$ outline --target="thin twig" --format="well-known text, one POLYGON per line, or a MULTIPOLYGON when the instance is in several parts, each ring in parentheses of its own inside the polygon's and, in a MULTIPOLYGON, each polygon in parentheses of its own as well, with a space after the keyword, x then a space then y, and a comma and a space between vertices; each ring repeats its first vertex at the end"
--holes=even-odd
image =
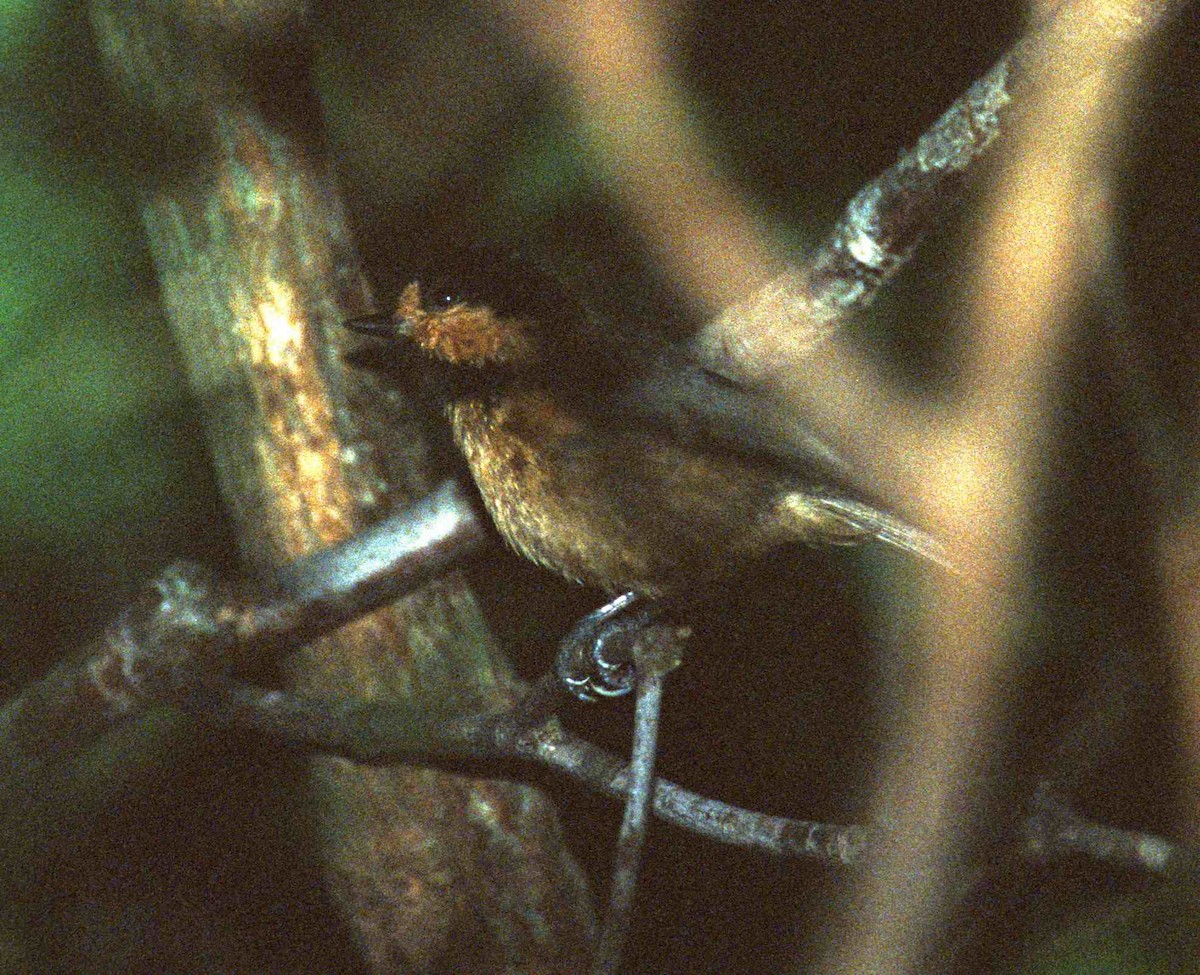
MULTIPOLYGON (((567 698, 552 670, 505 709, 447 720, 436 720, 399 701, 328 701, 254 687, 223 677, 210 677, 173 702, 191 713, 223 726, 247 729, 282 740, 292 746, 323 751, 368 764, 422 763, 455 767, 466 761, 499 762, 518 760, 553 769, 588 788, 624 800, 630 795, 630 772, 617 757, 563 729, 552 717, 556 704, 567 698)), ((809 859, 845 866, 859 863, 871 852, 874 831, 862 826, 827 824, 763 814, 704 797, 661 777, 653 789, 653 813, 663 821, 721 843, 776 856, 809 859)), ((1048 863, 1072 854, 1114 867, 1159 875, 1200 876, 1200 854, 1193 848, 1153 834, 1116 828, 1082 816, 1043 784, 1032 799, 1030 811, 1018 833, 1020 849, 1030 861, 1048 863)))
MULTIPOLYGON (((439 721, 399 700, 326 700, 252 686, 225 676, 210 676, 191 688, 177 688, 169 702, 203 719, 225 727, 251 730, 297 747, 342 756, 358 763, 380 765, 418 763, 459 767, 465 762, 526 762, 553 770, 597 792, 623 800, 629 791, 629 771, 616 756, 575 736, 550 718, 554 703, 566 698, 556 675, 551 671, 506 708, 439 721)), ((767 815, 704 797, 670 781, 658 779, 654 791, 654 813, 663 821, 718 842, 783 857, 796 857, 841 864, 857 863, 867 847, 867 830, 857 826, 842 826, 767 815)))
POLYGON ((616 848, 608 909, 593 966, 593 975, 615 975, 619 968, 631 925, 638 878, 649 818, 653 806, 654 774, 663 690, 666 676, 679 662, 679 655, 667 659, 668 648, 681 643, 690 631, 654 626, 634 648, 634 663, 636 670, 636 703, 625 810, 616 848), (646 652, 646 639, 656 644, 646 652))

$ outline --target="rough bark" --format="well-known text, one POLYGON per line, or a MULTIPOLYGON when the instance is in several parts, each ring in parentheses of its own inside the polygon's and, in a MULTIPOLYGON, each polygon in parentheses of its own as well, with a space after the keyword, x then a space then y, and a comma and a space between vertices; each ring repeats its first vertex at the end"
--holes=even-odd
MULTIPOLYGON (((238 529, 242 555, 252 569, 267 576, 303 553, 342 540, 375 517, 387 502, 400 504, 432 486, 432 474, 403 405, 381 397, 342 360, 338 321, 371 309, 335 187, 321 157, 318 107, 308 84, 301 3, 162 3, 95 0, 91 8, 103 55, 129 105, 130 151, 143 182, 142 211, 166 306, 200 408, 225 501, 238 529)), ((593 922, 581 875, 565 851, 553 809, 533 788, 412 768, 372 769, 329 757, 312 761, 312 800, 317 806, 329 884, 373 971, 574 971, 583 966, 593 922)), ((324 694, 414 697, 439 714, 475 708, 504 696, 511 678, 465 584, 452 576, 303 650, 291 666, 296 688, 324 694)))

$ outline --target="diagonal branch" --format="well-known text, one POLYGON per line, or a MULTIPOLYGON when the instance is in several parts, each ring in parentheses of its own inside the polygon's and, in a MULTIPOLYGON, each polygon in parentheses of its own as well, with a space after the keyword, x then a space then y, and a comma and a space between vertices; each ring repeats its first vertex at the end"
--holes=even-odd
POLYGON ((865 308, 909 259, 948 201, 955 199, 969 169, 1036 102, 1048 68, 1052 67, 1069 111, 1090 113, 1097 76, 1103 72, 1105 42, 1128 44, 1153 35, 1186 1, 1117 3, 1106 0, 1073 0, 1062 4, 1018 42, 938 120, 891 168, 869 183, 852 199, 826 240, 795 270, 776 277, 755 293, 728 307, 695 336, 692 349, 707 366, 769 396, 812 422, 854 470, 862 488, 901 512, 912 506, 911 481, 929 480, 921 465, 939 418, 910 396, 902 395, 841 338, 838 327, 847 317, 865 308), (1098 38, 1090 50, 1073 43, 1081 35, 1098 38))
MULTIPOLYGON (((59 664, 44 678, 26 688, 0 708, 0 799, 18 793, 39 794, 50 804, 70 783, 54 773, 55 767, 79 764, 111 734, 164 702, 164 689, 193 682, 201 675, 235 668, 252 670, 268 658, 330 632, 424 584, 473 555, 490 540, 490 532, 461 487, 449 480, 425 499, 337 547, 317 552, 292 564, 278 578, 274 595, 262 597, 256 585, 238 588, 221 584, 199 566, 181 563, 170 566, 146 588, 146 596, 126 609, 98 641, 59 664)), ((147 754, 135 748, 111 756, 107 771, 117 780, 123 779, 147 754)), ((90 779, 72 788, 103 794, 90 779)))

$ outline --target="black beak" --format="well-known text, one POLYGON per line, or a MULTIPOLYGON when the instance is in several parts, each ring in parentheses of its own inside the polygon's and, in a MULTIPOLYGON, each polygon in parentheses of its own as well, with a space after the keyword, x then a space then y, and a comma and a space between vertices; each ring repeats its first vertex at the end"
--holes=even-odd
POLYGON ((382 313, 373 315, 350 319, 343 322, 343 326, 359 334, 371 336, 378 338, 391 340, 407 334, 406 320, 399 320, 387 313, 382 313))

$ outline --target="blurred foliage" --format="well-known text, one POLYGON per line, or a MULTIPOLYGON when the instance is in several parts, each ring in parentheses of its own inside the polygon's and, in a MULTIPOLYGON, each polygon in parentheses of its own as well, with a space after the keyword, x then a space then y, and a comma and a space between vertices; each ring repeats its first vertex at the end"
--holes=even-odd
MULTIPOLYGON (((186 555, 227 566, 235 559, 141 237, 130 161, 154 158, 115 147, 86 5, 58 0, 0 0, 0 674, 17 686, 106 620, 165 559, 186 555)), ((537 245, 578 256, 620 305, 672 313, 672 299, 598 182, 545 69, 532 61, 486 5, 461 2, 373 3, 313 3, 314 67, 330 149, 370 274, 385 302, 429 252, 474 240, 537 245)), ((834 215, 841 200, 883 167, 996 58, 1016 32, 1019 7, 932 0, 910 5, 844 0, 835 5, 707 1, 685 4, 676 38, 697 121, 717 154, 775 222, 777 239, 801 245, 834 215)), ((263 789, 260 768, 282 764, 276 751, 225 742, 198 767, 175 768, 99 826, 85 849, 56 850, 45 892, 28 895, 50 971, 162 971, 149 957, 170 958, 170 971, 350 970, 334 922, 317 923, 316 870, 295 853, 296 816, 263 789)), ((770 811, 846 820, 856 815, 881 720, 867 699, 889 676, 863 652, 872 631, 905 626, 894 612, 874 621, 846 556, 800 553, 757 576, 700 628, 704 647, 672 681, 664 754, 667 769, 703 791, 770 811), (752 637, 741 626, 750 617, 764 621, 752 637)), ((1067 443, 1047 494, 1049 620, 1042 634, 1060 660, 1031 659, 1029 679, 1054 673, 1045 710, 1060 713, 1078 666, 1108 641, 1146 642, 1145 581, 1129 570, 1145 515, 1118 422, 1093 398, 1103 371, 1081 341, 1082 367, 1063 420, 1067 443)), ((745 972, 785 967, 811 934, 786 932, 810 906, 818 920, 836 885, 827 869, 765 861, 660 829, 652 840, 638 946, 648 970, 745 972)), ((1147 111, 1133 172, 1130 249, 1159 257, 1129 261, 1137 305, 1168 324, 1150 335, 1170 367, 1192 383, 1195 361, 1180 337, 1197 318, 1180 294, 1193 279, 1196 184, 1196 36, 1182 32, 1147 111)), ((980 922, 995 954, 1016 941, 1036 946, 1009 967, 1011 972, 1178 972, 1188 950, 1131 934, 1119 907, 1136 883, 1041 877, 1022 897, 1023 917, 980 922), (1046 939, 1032 920, 1050 905, 1059 939, 1046 939)), ((970 216, 954 216, 858 330, 914 383, 943 381, 954 345, 957 284, 970 216)), ((499 633, 535 667, 564 623, 595 600, 500 555, 472 572, 499 633)), ((1138 763, 1139 782, 1106 781, 1092 799, 1110 816, 1165 829, 1171 820, 1160 758, 1138 763)), ((558 794, 575 847, 600 879, 617 815, 607 803, 566 788, 558 794)), ((570 718, 594 737, 621 746, 623 711, 581 709, 570 718)), ((10 920, 0 934, 0 972, 19 966, 21 926, 10 920)))
POLYGON ((38 672, 61 635, 76 643, 80 625, 107 612, 173 549, 185 550, 192 528, 181 528, 179 519, 205 507, 206 465, 189 418, 185 389, 167 335, 129 181, 115 173, 104 148, 106 105, 85 9, 75 4, 8 3, 0 7, 0 275, 0 643, 12 649, 0 672, 18 680, 38 672), (176 490, 191 479, 201 490, 176 490))
POLYGON ((51 548, 85 540, 113 517, 128 521, 165 482, 172 447, 166 442, 140 443, 139 419, 170 397, 173 377, 158 348, 143 337, 146 327, 156 327, 162 314, 152 301, 129 293, 123 273, 144 261, 130 228, 96 186, 58 186, 39 180, 37 153, 9 149, 0 158, 0 205, 8 216, 0 232, 0 260, 8 272, 5 292, 0 297, 0 319, 4 324, 0 389, 0 436, 6 447, 0 472, 0 495, 5 523, 19 529, 4 533, 10 539, 20 535, 51 548))
POLYGON ((1200 950, 1194 918, 1197 905, 1197 891, 1168 883, 1141 889, 1136 895, 1111 897, 1102 912, 1077 917, 1064 928, 1061 917, 1054 917, 1055 925, 1044 922, 1026 946, 1013 947, 1020 960, 1000 967, 1002 975, 1191 975, 1200 973, 1200 950))
POLYGON ((0 56, 6 64, 21 60, 22 48, 39 6, 38 0, 0 0, 0 56))

